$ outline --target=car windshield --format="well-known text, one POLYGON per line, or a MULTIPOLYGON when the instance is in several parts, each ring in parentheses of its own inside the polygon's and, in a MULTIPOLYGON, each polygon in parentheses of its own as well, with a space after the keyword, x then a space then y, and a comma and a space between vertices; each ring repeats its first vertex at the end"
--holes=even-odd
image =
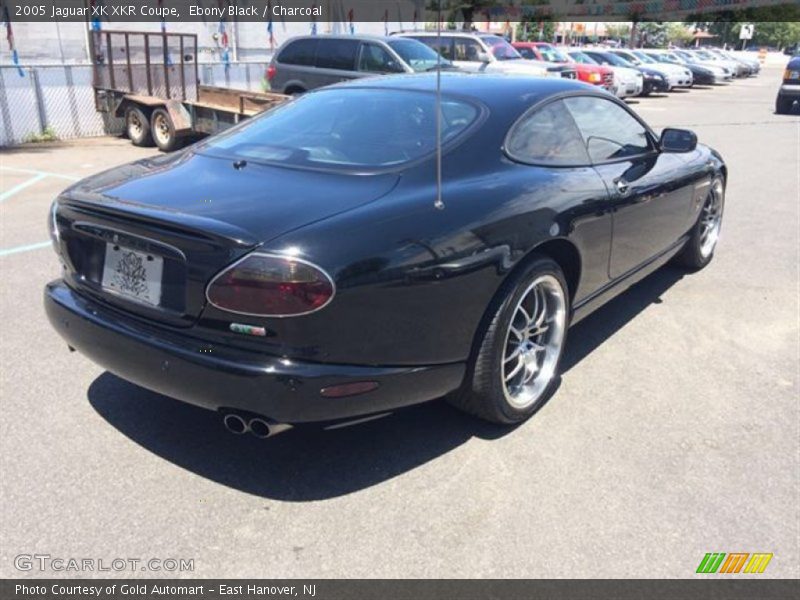
POLYGON ((623 52, 619 52, 614 54, 630 62, 635 65, 636 65, 640 62, 642 62, 637 57, 631 54, 623 52))
POLYGON ((698 57, 708 60, 712 60, 716 57, 707 52, 698 50, 696 53, 698 57))
POLYGON ((592 56, 595 57, 598 62, 607 62, 615 66, 625 67, 630 68, 635 68, 635 65, 620 56, 612 53, 593 53, 592 56))
POLYGON ((690 53, 683 51, 677 51, 676 49, 675 54, 684 59, 689 61, 693 59, 694 58, 690 53))
POLYGON ((545 45, 541 45, 537 47, 542 56, 543 60, 556 63, 566 63, 571 61, 566 55, 553 46, 545 45))
MULTIPOLYGON (((439 54, 425 44, 409 39, 394 39, 387 42, 390 47, 416 72, 422 72, 434 69, 438 66, 439 54)), ((444 58, 440 58, 442 67, 451 67, 451 62, 444 58)))
POLYGON ((650 64, 655 64, 657 61, 652 58, 646 54, 642 52, 634 52, 635 56, 640 59, 643 63, 650 64))
POLYGON ((569 53, 572 58, 577 62, 582 64, 586 64, 597 65, 598 63, 593 59, 589 56, 582 52, 574 51, 569 53))
POLYGON ((503 38, 498 36, 488 35, 486 36, 481 36, 481 40, 489 47, 494 57, 498 60, 515 60, 523 58, 516 49, 503 38))
POLYGON ((669 58, 666 56, 662 54, 651 54, 647 56, 655 60, 656 62, 667 63, 671 62, 669 58))
MULTIPOLYGON (((199 152, 222 157, 285 165, 348 170, 392 167, 426 156, 436 149, 435 94, 410 90, 346 88, 316 91, 286 103, 218 136, 213 137, 199 148, 199 152)), ((442 139, 444 143, 461 133, 475 121, 480 113, 476 106, 463 100, 444 97, 442 101, 442 139)))

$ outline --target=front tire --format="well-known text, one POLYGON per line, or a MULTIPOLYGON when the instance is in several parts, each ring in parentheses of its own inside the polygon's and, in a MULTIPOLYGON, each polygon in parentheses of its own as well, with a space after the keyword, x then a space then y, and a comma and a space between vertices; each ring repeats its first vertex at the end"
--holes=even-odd
POLYGON ((129 106, 126 111, 125 116, 125 120, 126 132, 133 145, 143 147, 148 147, 153 145, 153 139, 151 133, 149 119, 141 109, 135 106, 129 106))
POLYGON ((720 233, 724 208, 724 196, 725 186, 722 178, 717 177, 712 182, 697 221, 691 232, 690 238, 677 258, 678 263, 692 270, 700 270, 709 264, 713 258, 720 233))
POLYGON ((776 100, 776 108, 775 110, 777 114, 790 114, 794 100, 793 98, 789 97, 789 98, 778 96, 776 100))
POLYGON ((561 267, 551 259, 543 256, 534 259, 506 284, 500 301, 491 308, 491 320, 476 349, 463 389, 450 399, 455 406, 488 421, 501 424, 512 424, 524 421, 536 412, 549 398, 557 387, 559 365, 565 344, 569 311, 568 289, 561 267))
POLYGON ((157 108, 152 112, 151 119, 151 128, 153 139, 160 150, 164 152, 170 152, 178 148, 180 141, 177 135, 173 121, 167 110, 163 108, 157 108))

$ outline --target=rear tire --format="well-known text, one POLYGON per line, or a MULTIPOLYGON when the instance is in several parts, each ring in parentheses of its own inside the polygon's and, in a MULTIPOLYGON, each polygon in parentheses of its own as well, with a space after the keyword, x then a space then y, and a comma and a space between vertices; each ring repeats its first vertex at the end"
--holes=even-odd
POLYGON ((793 98, 787 98, 778 96, 776 100, 776 108, 775 110, 777 114, 790 114, 794 100, 793 98))
POLYGON ((456 407, 488 421, 501 424, 512 424, 522 422, 534 414, 551 396, 558 384, 558 369, 566 339, 569 310, 568 288, 562 270, 552 259, 540 255, 529 263, 505 285, 499 300, 495 301, 489 310, 491 321, 477 344, 464 386, 448 400, 456 407))
POLYGON ((177 135, 175 127, 171 117, 166 109, 162 108, 157 108, 152 112, 151 119, 151 129, 153 139, 160 150, 164 152, 170 152, 177 149, 180 145, 180 140, 177 135))
POLYGON ((676 257, 677 263, 691 270, 700 270, 709 264, 713 258, 715 249, 719 238, 722 222, 724 207, 724 193, 725 187, 723 178, 717 177, 712 182, 697 221, 692 230, 689 239, 683 249, 676 257))
POLYGON ((149 119, 141 109, 135 106, 129 106, 126 111, 125 116, 125 121, 126 133, 133 145, 141 147, 149 147, 153 145, 153 139, 151 133, 149 119))

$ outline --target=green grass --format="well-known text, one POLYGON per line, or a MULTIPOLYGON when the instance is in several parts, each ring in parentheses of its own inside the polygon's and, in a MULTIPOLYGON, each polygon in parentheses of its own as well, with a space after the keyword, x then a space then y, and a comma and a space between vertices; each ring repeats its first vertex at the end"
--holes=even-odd
POLYGON ((39 143, 55 141, 59 139, 56 134, 52 127, 47 126, 41 133, 31 134, 24 139, 24 143, 39 143))

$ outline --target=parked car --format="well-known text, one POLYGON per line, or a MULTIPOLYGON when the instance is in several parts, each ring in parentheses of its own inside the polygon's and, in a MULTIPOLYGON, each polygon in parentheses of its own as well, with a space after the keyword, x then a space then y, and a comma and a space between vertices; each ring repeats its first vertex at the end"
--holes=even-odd
POLYGON ((596 65, 580 64, 550 44, 538 42, 517 42, 511 45, 525 58, 531 60, 543 61, 549 64, 556 64, 571 68, 576 74, 577 78, 581 81, 613 91, 615 86, 613 70, 596 65))
POLYGON ((689 70, 692 75, 693 82, 701 85, 725 83, 726 78, 725 71, 720 67, 712 65, 704 65, 688 63, 676 55, 667 51, 659 50, 645 50, 644 52, 659 63, 676 65, 689 70))
POLYGON ((526 60, 503 38, 497 35, 465 32, 448 32, 439 36, 432 32, 402 32, 393 35, 400 37, 415 39, 431 47, 464 71, 488 73, 501 73, 519 75, 528 75, 540 77, 561 77, 560 71, 549 71, 547 66, 526 60))
POLYGON ((743 55, 736 54, 716 48, 706 48, 706 51, 723 60, 727 60, 736 63, 737 67, 737 71, 742 70, 743 76, 752 76, 757 75, 760 70, 760 62, 756 59, 747 57, 743 55))
POLYGON ((644 90, 642 95, 647 95, 654 91, 671 91, 675 85, 674 76, 669 69, 664 68, 653 61, 646 61, 633 54, 629 49, 610 49, 607 51, 617 56, 642 69, 647 69, 643 73, 645 80, 644 90), (653 82, 653 86, 648 86, 648 79, 653 82))
POLYGON ((800 100, 800 56, 791 59, 787 65, 783 75, 783 80, 776 99, 776 113, 781 114, 789 114, 795 101, 800 100))
POLYGON ((679 58, 688 65, 695 65, 712 68, 716 70, 721 70, 723 82, 731 81, 736 76, 736 71, 734 67, 727 63, 718 61, 704 60, 689 50, 679 49, 674 49, 670 52, 679 58))
POLYGON ((378 75, 423 72, 437 68, 455 69, 450 62, 441 58, 425 45, 410 39, 361 35, 326 35, 322 36, 302 36, 293 38, 284 43, 275 54, 267 70, 267 78, 272 90, 292 95, 301 94, 317 88, 352 79, 378 75))
POLYGON ((646 66, 667 71, 674 87, 687 88, 692 87, 694 83, 692 73, 690 69, 683 65, 674 64, 667 62, 659 61, 648 53, 643 50, 631 50, 630 52, 638 58, 646 66))
POLYGON ((617 54, 606 50, 591 49, 582 49, 581 52, 600 64, 627 71, 635 71, 641 74, 642 80, 642 84, 640 92, 635 95, 647 96, 653 93, 667 92, 670 88, 669 83, 662 73, 645 67, 635 65, 617 54))
POLYGON ((749 69, 743 64, 727 58, 720 57, 708 50, 704 49, 696 49, 691 51, 699 59, 705 62, 722 65, 729 69, 732 73, 734 77, 745 77, 749 75, 749 69))
POLYGON ((285 424, 358 418, 445 396, 465 410, 497 423, 515 423, 530 417, 555 390, 568 327, 673 258, 694 271, 711 262, 722 222, 727 169, 719 153, 699 143, 690 130, 665 129, 659 137, 634 111, 607 92, 567 79, 442 73, 441 102, 437 102, 435 74, 369 78, 313 91, 184 150, 144 159, 81 180, 58 196, 49 215, 51 237, 64 271, 44 289, 46 314, 67 344, 115 374, 153 391, 220 412, 230 430, 268 436, 285 424), (441 189, 435 178, 439 138, 441 142, 441 189))

